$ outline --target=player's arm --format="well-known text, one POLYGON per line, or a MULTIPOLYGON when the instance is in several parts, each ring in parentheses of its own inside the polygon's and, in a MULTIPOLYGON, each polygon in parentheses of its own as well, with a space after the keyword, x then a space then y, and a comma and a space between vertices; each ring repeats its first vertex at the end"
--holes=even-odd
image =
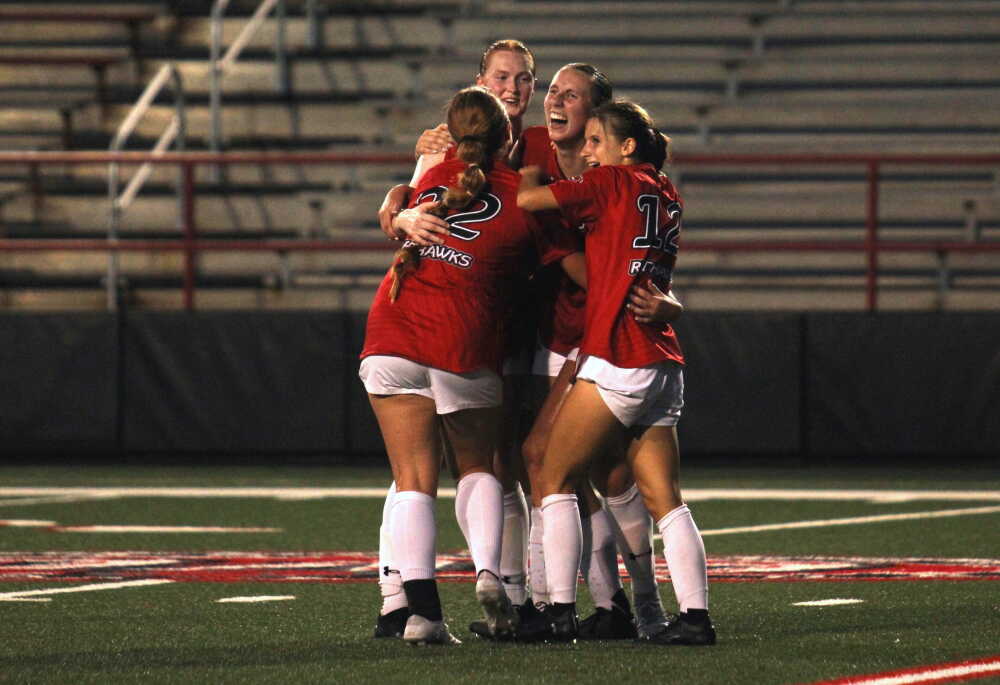
POLYGON ((392 219, 392 229, 395 234, 410 240, 416 244, 423 246, 443 243, 445 235, 449 234, 449 224, 443 219, 430 212, 440 204, 436 201, 429 201, 408 209, 402 210, 392 219))
POLYGON ((665 293, 652 282, 650 281, 644 284, 634 284, 629 294, 629 302, 625 305, 639 323, 668 323, 674 321, 680 317, 684 310, 682 303, 675 297, 672 289, 665 293))
POLYGON ((587 286, 585 253, 581 252, 573 252, 562 259, 560 263, 563 269, 572 281, 585 290, 587 286))
POLYGON ((387 193, 378 212, 378 219, 381 230, 391 239, 398 239, 402 236, 392 228, 393 219, 409 204, 409 199, 413 188, 406 184, 400 184, 391 188, 387 193))
POLYGON ((511 147, 508 157, 508 165, 515 170, 519 170, 523 162, 524 147, 523 138, 518 138, 511 147))
POLYGON ((410 195, 424 173, 444 160, 444 152, 452 142, 446 123, 432 129, 425 130, 418 140, 416 146, 417 162, 410 183, 396 185, 388 191, 378 212, 378 219, 381 230, 391 239, 397 240, 405 236, 393 228, 393 220, 409 203, 410 195))
POLYGON ((558 209, 559 205, 554 195, 548 187, 540 185, 541 169, 536 166, 521 169, 521 181, 517 198, 518 207, 530 211, 536 211, 548 209, 558 209))

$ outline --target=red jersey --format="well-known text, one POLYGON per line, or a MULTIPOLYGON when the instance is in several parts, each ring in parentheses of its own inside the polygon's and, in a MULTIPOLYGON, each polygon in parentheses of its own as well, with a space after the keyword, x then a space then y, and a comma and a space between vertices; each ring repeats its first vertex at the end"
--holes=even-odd
POLYGON ((669 324, 639 324, 625 307, 631 286, 641 280, 652 280, 664 293, 668 292, 676 257, 681 226, 682 202, 670 181, 648 164, 599 167, 586 172, 580 179, 556 182, 549 187, 570 222, 586 222, 586 257, 588 288, 585 332, 579 355, 596 355, 619 367, 636 368, 667 360, 683 364, 683 356, 674 331, 669 324))
MULTIPOLYGON (((586 291, 569 278, 561 266, 553 265, 537 273, 535 279, 538 287, 539 309, 538 335, 545 347, 564 356, 580 345, 583 335, 585 317, 586 291)), ((542 170, 543 184, 566 179, 558 163, 557 155, 545 126, 533 126, 522 131, 522 167, 539 166, 542 170)), ((554 210, 534 213, 539 221, 545 226, 564 231, 573 228, 561 212, 554 210)), ((571 234, 579 245, 578 250, 583 251, 583 233, 573 230, 571 234)))
MULTIPOLYGON (((508 309, 508 298, 514 282, 523 275, 523 254, 537 250, 543 264, 565 257, 572 249, 551 242, 531 215, 517 208, 516 196, 521 176, 499 161, 487 175, 487 185, 466 208, 449 213, 450 233, 443 244, 421 247, 418 269, 405 277, 395 303, 388 296, 392 280, 391 268, 376 293, 369 315, 362 358, 372 355, 393 355, 459 374, 481 368, 498 370, 503 352, 505 315, 508 309)), ((411 199, 410 207, 440 197, 467 165, 454 158, 437 165, 425 173, 411 199)))

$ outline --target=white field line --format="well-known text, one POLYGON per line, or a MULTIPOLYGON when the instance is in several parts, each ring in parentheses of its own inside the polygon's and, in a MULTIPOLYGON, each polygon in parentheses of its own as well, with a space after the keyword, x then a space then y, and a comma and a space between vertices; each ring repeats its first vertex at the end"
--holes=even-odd
POLYGON ((0 500, 0 507, 5 506, 17 506, 29 504, 69 503, 93 499, 104 499, 100 496, 90 495, 71 494, 73 495, 61 495, 34 497, 15 498, 15 499, 0 500))
POLYGON ((822 607, 829 606, 846 605, 863 603, 865 600, 853 598, 832 598, 830 599, 796 602, 791 605, 796 606, 817 606, 822 607))
POLYGON ((700 531, 702 536, 734 534, 834 526, 885 522, 894 521, 927 519, 980 514, 1000 513, 1000 506, 940 510, 921 512, 914 512, 833 519, 798 521, 704 530, 700 531))
POLYGON ((215 601, 218 603, 254 603, 278 601, 285 601, 297 599, 294 595, 280 595, 274 596, 264 595, 262 596, 250 596, 232 597, 222 598, 215 601))
MULTIPOLYGON (((273 498, 281 500, 308 500, 334 498, 383 498, 388 490, 383 487, 336 487, 322 488, 300 487, 0 487, 0 497, 21 497, 27 499, 15 500, 0 500, 0 505, 8 501, 11 505, 41 503, 27 498, 53 497, 110 499, 132 497, 193 498, 273 498)), ((1000 501, 1000 490, 904 490, 818 489, 691 488, 683 490, 686 501, 729 500, 864 500, 877 503, 893 503, 917 501, 1000 501)), ((439 498, 455 498, 455 488, 439 488, 439 498)))
POLYGON ((23 519, 0 519, 0 527, 52 527, 58 524, 54 521, 23 519))
POLYGON ((11 600, 19 600, 26 597, 33 597, 69 593, 97 591, 173 583, 174 581, 166 579, 146 579, 140 580, 107 583, 91 584, 79 586, 43 589, 0 593, 0 601, 11 600))

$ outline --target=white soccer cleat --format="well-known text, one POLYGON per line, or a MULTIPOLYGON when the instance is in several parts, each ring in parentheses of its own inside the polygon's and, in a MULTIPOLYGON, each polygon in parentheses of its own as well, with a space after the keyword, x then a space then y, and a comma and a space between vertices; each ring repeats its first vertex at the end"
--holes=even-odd
POLYGON ((476 597, 483 609, 489 633, 496 639, 512 639, 516 631, 519 621, 519 615, 507 595, 500 579, 493 573, 484 569, 478 575, 476 586, 476 597))
POLYGON ((668 623, 668 619, 665 614, 663 606, 658 594, 648 598, 634 597, 636 603, 635 610, 637 632, 640 639, 646 639, 662 631, 668 623))
POLYGON ((444 621, 432 621, 417 614, 412 614, 407 621, 402 638, 406 642, 414 646, 439 645, 455 645, 462 643, 452 635, 444 621))

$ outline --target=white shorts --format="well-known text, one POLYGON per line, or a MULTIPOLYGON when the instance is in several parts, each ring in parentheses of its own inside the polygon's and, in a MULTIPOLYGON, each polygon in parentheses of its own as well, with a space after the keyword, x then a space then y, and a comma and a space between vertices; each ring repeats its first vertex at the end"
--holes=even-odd
POLYGON ((604 402, 619 421, 627 428, 635 425, 648 426, 672 426, 678 423, 683 405, 683 374, 681 365, 667 361, 641 368, 619 368, 599 357, 587 356, 578 369, 577 378, 594 382, 604 402))
POLYGON ((415 394, 432 399, 435 403, 437 414, 447 414, 466 409, 500 406, 502 400, 502 381, 495 372, 483 369, 465 373, 454 373, 424 365, 401 357, 380 355, 373 355, 363 359, 358 373, 368 393, 375 395, 415 394))
POLYGON ((539 376, 547 376, 553 378, 557 377, 560 371, 567 360, 576 360, 578 355, 579 348, 573 348, 567 355, 563 355, 546 347, 539 341, 536 346, 534 358, 531 371, 532 375, 539 376))

